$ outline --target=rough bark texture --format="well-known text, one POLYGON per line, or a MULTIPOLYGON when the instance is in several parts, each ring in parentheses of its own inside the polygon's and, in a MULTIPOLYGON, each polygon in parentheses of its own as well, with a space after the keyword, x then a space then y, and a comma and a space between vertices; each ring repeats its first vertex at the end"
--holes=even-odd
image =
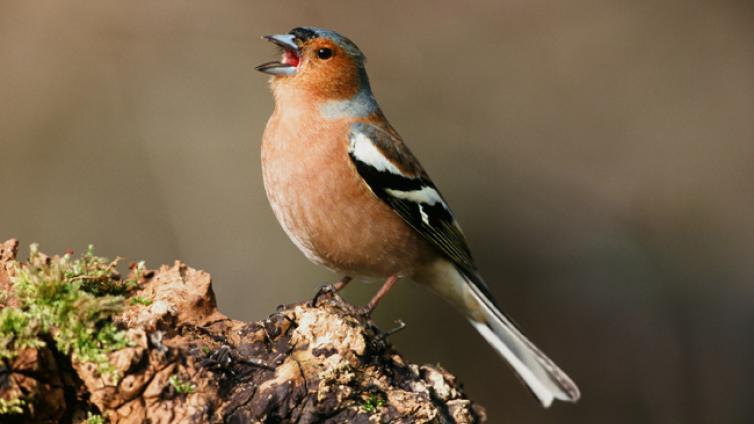
MULTIPOLYGON (((127 296, 141 300, 128 305, 115 319, 119 327, 127 330, 132 345, 110 354, 110 360, 122 378, 115 379, 102 375, 96 366, 61 354, 52 347, 28 348, 12 360, 0 365, 0 398, 9 399, 20 395, 29 400, 22 415, 0 415, 0 422, 85 422, 87 412, 96 411, 112 423, 246 422, 346 423, 403 422, 473 423, 484 421, 484 410, 465 397, 455 378, 437 365, 412 365, 390 346, 384 333, 355 308, 345 302, 336 294, 325 289, 314 302, 281 307, 266 319, 254 323, 231 320, 217 310, 209 274, 178 263, 143 273, 137 288, 127 296)), ((0 245, 0 289, 7 293, 1 307, 13 304, 11 281, 17 243, 13 240, 0 245)))

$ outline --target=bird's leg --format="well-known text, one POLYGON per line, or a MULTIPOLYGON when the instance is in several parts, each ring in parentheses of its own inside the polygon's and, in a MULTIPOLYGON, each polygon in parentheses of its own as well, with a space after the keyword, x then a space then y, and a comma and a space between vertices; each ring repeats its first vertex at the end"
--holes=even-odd
POLYGON ((392 275, 388 277, 379 290, 369 302, 366 306, 365 310, 365 314, 371 314, 383 297, 388 293, 398 280, 398 275, 392 275))
POLYGON ((332 285, 335 292, 339 292, 345 288, 350 282, 353 278, 347 275, 342 277, 339 281, 332 285))

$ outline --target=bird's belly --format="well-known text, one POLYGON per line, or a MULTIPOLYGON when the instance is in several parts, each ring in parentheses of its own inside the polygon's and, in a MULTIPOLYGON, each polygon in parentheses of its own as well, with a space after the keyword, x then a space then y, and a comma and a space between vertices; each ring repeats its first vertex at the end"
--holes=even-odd
POLYGON ((373 194, 354 169, 344 147, 341 152, 320 152, 313 148, 303 161, 291 162, 292 158, 286 158, 284 152, 277 151, 267 152, 263 166, 266 191, 274 213, 287 234, 298 248, 312 261, 335 270, 357 275, 376 276, 400 275, 411 276, 416 268, 423 263, 428 254, 429 245, 394 212, 373 194))

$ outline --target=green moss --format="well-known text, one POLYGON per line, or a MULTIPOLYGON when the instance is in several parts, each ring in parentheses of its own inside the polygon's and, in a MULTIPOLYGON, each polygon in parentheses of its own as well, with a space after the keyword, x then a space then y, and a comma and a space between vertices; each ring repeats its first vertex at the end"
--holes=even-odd
POLYGON ((15 398, 9 399, 0 398, 0 415, 13 414, 22 414, 25 403, 24 399, 19 398, 15 398))
POLYGON ((379 408, 383 406, 385 402, 382 398, 375 394, 372 394, 362 405, 362 409, 367 413, 372 413, 376 412, 379 408))
POLYGON ((142 296, 137 296, 130 297, 130 304, 135 305, 139 304, 142 305, 147 306, 151 305, 152 301, 142 296))
POLYGON ((122 280, 118 276, 116 269, 120 258, 112 260, 94 255, 93 245, 89 245, 86 253, 76 260, 70 262, 70 266, 65 271, 65 277, 72 281, 80 280, 80 286, 82 290, 98 296, 103 295, 124 295, 135 288, 144 266, 142 260, 137 267, 135 278, 122 280))
POLYGON ((196 386, 188 381, 184 381, 177 375, 172 375, 169 379, 169 383, 177 394, 190 394, 195 392, 196 386))
POLYGON ((38 322, 32 319, 25 313, 17 308, 5 307, 0 312, 0 358, 12 358, 20 350, 30 347, 39 347, 44 345, 44 342, 38 338, 38 322))
POLYGON ((87 417, 86 424, 103 424, 107 423, 107 421, 102 415, 91 413, 93 412, 87 412, 87 417))
POLYGON ((109 362, 107 354, 130 345, 125 333, 117 329, 111 320, 113 315, 121 311, 125 304, 123 296, 135 287, 137 279, 121 280, 116 270, 118 261, 95 256, 91 245, 85 254, 75 259, 69 254, 59 257, 48 258, 39 253, 36 245, 32 245, 28 263, 16 263, 14 275, 11 280, 18 307, 6 307, 0 310, 0 359, 13 359, 23 348, 45 346, 45 340, 53 340, 57 349, 64 354, 73 354, 79 361, 96 363, 102 373, 109 374, 115 370, 109 362))

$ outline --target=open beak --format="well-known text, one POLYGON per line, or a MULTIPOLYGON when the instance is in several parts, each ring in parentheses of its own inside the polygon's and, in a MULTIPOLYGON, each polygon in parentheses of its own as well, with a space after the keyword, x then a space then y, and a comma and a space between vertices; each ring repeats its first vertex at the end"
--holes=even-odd
POLYGON ((290 76, 296 74, 297 67, 300 61, 300 51, 298 46, 295 41, 295 36, 288 34, 281 34, 279 35, 267 35, 262 38, 275 44, 281 48, 282 52, 282 57, 280 61, 274 61, 265 63, 256 67, 258 71, 272 75, 281 76, 290 76))

